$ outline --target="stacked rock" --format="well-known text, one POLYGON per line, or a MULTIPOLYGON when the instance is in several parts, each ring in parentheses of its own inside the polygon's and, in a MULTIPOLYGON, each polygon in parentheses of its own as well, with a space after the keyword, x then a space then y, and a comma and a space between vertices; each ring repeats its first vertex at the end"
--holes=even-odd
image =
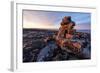
POLYGON ((69 52, 78 53, 79 52, 81 48, 81 44, 78 42, 74 42, 72 41, 75 30, 74 28, 75 24, 75 22, 71 20, 71 17, 70 16, 66 16, 62 19, 61 26, 60 27, 57 35, 56 38, 58 44, 61 48, 62 49, 63 49, 69 52))

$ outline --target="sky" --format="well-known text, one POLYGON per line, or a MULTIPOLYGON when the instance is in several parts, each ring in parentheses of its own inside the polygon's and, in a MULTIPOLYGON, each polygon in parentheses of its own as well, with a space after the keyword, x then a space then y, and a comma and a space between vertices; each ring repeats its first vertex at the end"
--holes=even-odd
POLYGON ((90 13, 76 12, 62 12, 48 11, 42 11, 28 10, 23 10, 23 28, 38 28, 42 29, 40 28, 45 29, 59 29, 60 25, 61 22, 63 17, 67 16, 71 16, 73 22, 74 21, 76 24, 75 29, 84 30, 90 30, 91 20, 91 14, 90 13))

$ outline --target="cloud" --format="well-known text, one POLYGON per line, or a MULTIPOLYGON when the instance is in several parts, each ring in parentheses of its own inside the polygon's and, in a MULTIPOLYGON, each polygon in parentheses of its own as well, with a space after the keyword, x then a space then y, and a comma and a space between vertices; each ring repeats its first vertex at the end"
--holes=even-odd
POLYGON ((76 24, 75 28, 78 29, 90 29, 91 20, 91 16, 90 13, 86 13, 72 12, 58 12, 44 11, 40 11, 28 10, 24 10, 23 13, 23 28, 37 28, 52 29, 58 29, 60 25, 60 23, 63 17, 66 16, 71 16, 73 21, 77 23, 76 24))

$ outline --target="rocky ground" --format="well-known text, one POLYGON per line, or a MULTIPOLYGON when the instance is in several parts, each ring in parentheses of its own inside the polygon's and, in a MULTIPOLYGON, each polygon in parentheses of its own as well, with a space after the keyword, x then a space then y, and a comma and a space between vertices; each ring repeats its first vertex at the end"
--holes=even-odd
MULTIPOLYGON (((39 29, 41 30, 33 29, 23 29, 23 62, 37 62, 38 57, 42 49, 44 49, 48 45, 45 41, 46 38, 49 37, 55 36, 57 32, 57 30, 43 30, 39 29)), ((88 58, 79 57, 76 55, 71 53, 67 53, 63 50, 60 49, 60 47, 55 47, 54 51, 51 53, 50 52, 51 56, 48 56, 50 57, 44 59, 44 61, 57 61, 72 60, 79 60, 86 59, 90 59, 90 57, 88 58)), ((74 35, 74 39, 78 39, 77 40, 82 42, 83 44, 82 43, 82 48, 90 49, 88 50, 91 51, 91 37, 90 39, 91 34, 90 33, 80 32, 76 32, 74 35)), ((86 50, 85 52, 87 52, 86 50)))

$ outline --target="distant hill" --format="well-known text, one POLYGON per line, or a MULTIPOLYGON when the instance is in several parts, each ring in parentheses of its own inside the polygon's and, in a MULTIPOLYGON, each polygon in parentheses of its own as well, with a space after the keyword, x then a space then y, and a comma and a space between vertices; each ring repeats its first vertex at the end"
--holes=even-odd
POLYGON ((23 28, 23 32, 34 31, 42 31, 46 32, 51 31, 57 32, 59 30, 57 29, 43 29, 31 28, 23 28))

